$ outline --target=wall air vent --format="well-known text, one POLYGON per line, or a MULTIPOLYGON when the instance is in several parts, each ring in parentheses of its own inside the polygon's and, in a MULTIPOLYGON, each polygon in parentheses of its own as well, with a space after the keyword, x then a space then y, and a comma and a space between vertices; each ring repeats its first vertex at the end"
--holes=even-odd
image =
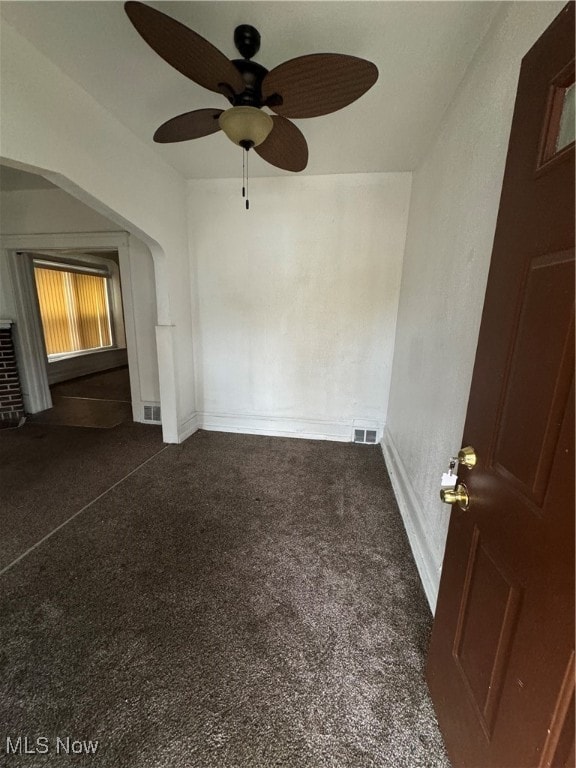
POLYGON ((161 412, 160 405, 144 405, 144 421, 154 423, 161 424, 161 412))
POLYGON ((364 444, 375 444, 377 441, 377 430, 373 429, 362 429, 354 428, 354 442, 364 444))

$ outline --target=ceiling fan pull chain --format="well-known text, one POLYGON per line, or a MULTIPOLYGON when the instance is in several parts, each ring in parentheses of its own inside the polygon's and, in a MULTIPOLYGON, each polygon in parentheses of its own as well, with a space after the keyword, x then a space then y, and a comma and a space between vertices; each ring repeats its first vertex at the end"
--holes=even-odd
POLYGON ((246 197, 245 178, 245 151, 243 148, 243 156, 242 154, 243 163, 242 174, 243 172, 242 179, 242 198, 246 197))
POLYGON ((248 153, 248 149, 245 150, 246 154, 246 210, 249 210, 249 198, 248 200, 249 192, 249 169, 248 160, 249 156, 248 153))

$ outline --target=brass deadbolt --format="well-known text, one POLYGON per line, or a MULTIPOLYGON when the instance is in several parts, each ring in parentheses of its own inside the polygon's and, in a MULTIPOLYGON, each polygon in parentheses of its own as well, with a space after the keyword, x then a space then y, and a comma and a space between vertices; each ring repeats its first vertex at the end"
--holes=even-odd
POLYGON ((468 468, 468 469, 472 469, 476 465, 477 461, 476 453, 474 448, 470 446, 466 446, 458 452, 458 460, 460 464, 468 468))
POLYGON ((448 504, 452 504, 456 503, 464 511, 468 509, 469 505, 469 496, 468 491, 465 485, 460 483, 454 488, 442 488, 440 492, 440 497, 443 502, 448 504))

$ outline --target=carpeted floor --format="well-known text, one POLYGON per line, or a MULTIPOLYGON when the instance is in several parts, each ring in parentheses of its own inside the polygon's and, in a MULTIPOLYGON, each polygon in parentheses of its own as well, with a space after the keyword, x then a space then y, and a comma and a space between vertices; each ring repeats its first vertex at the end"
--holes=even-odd
POLYGON ((132 420, 132 407, 130 403, 116 401, 53 396, 53 407, 37 414, 32 415, 27 419, 32 423, 39 424, 107 429, 132 420))
POLYGON ((0 431, 0 571, 30 547, 67 519, 164 447, 160 427, 127 422, 108 430, 42 425, 28 422, 18 429, 0 431))
POLYGON ((378 447, 200 432, 180 446, 168 446, 0 576, 0 762, 6 766, 130 768, 370 768, 377 766, 446 768, 448 764, 422 674, 431 620, 378 447), (47 737, 48 754, 2 755, 7 735, 14 743, 17 736, 47 737), (99 741, 95 756, 65 755, 66 739, 99 741))
POLYGON ((131 401, 129 373, 127 365, 118 368, 84 376, 56 384, 51 387, 52 394, 56 396, 75 398, 87 398, 127 402, 131 401))
POLYGON ((54 407, 28 417, 29 422, 37 424, 109 429, 123 423, 132 421, 132 411, 128 366, 80 377, 56 384, 50 388, 54 407))

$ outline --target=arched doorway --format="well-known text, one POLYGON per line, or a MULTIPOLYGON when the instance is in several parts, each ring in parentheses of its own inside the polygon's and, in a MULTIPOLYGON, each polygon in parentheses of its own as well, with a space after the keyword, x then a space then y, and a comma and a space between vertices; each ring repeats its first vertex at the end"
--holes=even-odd
MULTIPOLYGON (((168 300, 162 289, 163 253, 156 243, 152 249, 140 238, 126 230, 120 231, 105 205, 99 210, 53 181, 62 179, 52 173, 52 180, 46 180, 46 176, 32 175, 35 170, 27 167, 22 175, 46 181, 41 192, 44 219, 28 209, 26 217, 19 217, 9 206, 5 206, 3 228, 11 234, 2 236, 1 270, 3 287, 0 297, 0 316, 13 315, 18 323, 18 350, 20 371, 25 391, 25 404, 28 412, 33 413, 52 407, 46 364, 46 353, 34 282, 33 259, 42 256, 62 259, 73 252, 77 258, 98 260, 99 256, 115 253, 121 277, 123 308, 119 349, 125 349, 129 368, 133 420, 159 423, 161 411, 164 439, 168 442, 175 442, 174 415, 170 410, 175 398, 168 398, 168 406, 164 410, 161 392, 156 338, 160 322, 160 313, 168 313, 168 300)), ((165 363, 162 377, 174 390, 173 373, 165 363)), ((19 190, 19 205, 26 201, 26 192, 19 190)), ((27 197, 27 206, 34 208, 33 193, 27 197)), ((23 173, 19 170, 11 170, 12 174, 23 173)))

